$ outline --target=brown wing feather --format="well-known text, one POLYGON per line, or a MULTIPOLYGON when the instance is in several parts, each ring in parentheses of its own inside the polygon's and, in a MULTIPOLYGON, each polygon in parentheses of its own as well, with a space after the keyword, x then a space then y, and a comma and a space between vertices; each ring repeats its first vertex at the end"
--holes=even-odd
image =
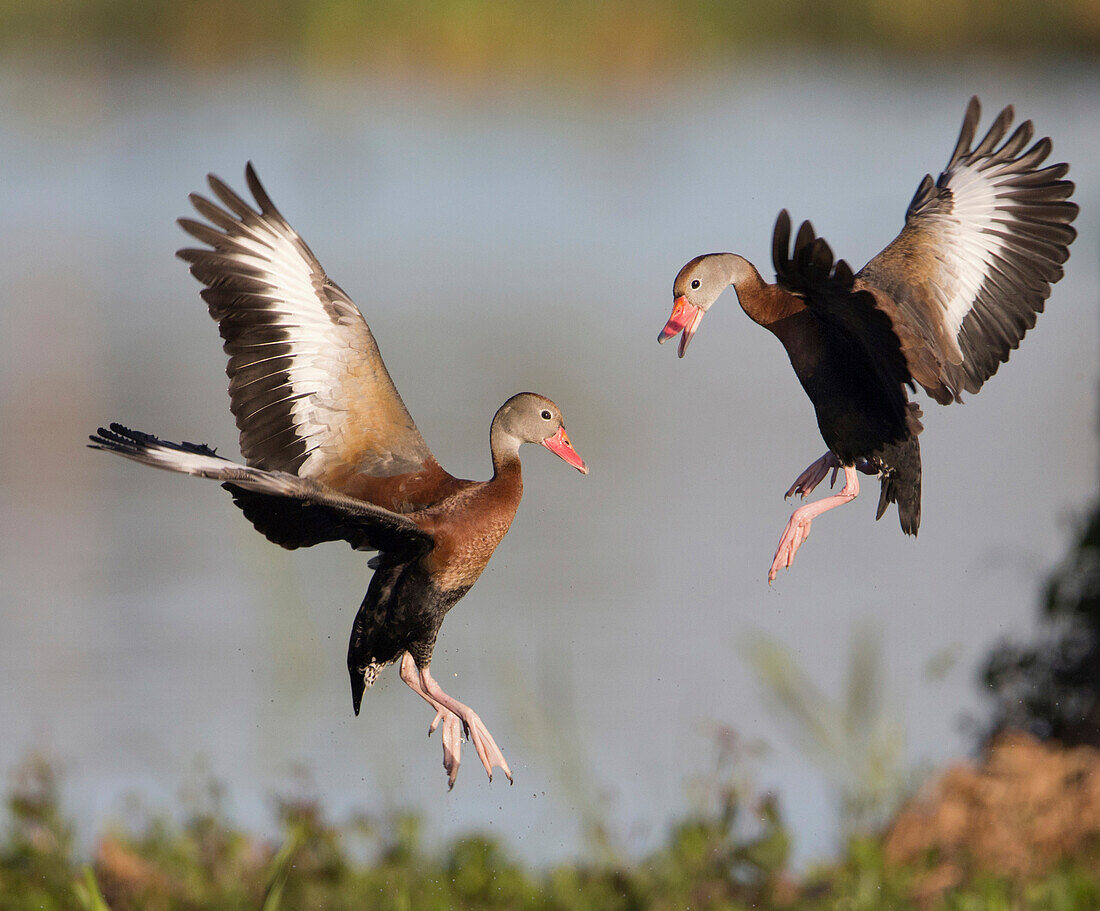
POLYGON ((190 198, 198 213, 210 223, 180 218, 181 227, 209 248, 185 248, 177 254, 190 263, 191 272, 208 287, 201 293, 224 338, 232 410, 240 432, 241 451, 251 466, 300 474, 343 489, 354 476, 389 477, 412 474, 436 484, 450 476, 439 467, 405 407, 387 371, 371 331, 351 299, 328 278, 314 254, 274 206, 249 163, 245 176, 258 211, 212 174, 208 182, 220 205, 194 193, 190 198))
POLYGON ((1000 113, 981 142, 971 150, 980 114, 979 101, 971 98, 956 146, 946 167, 935 182, 927 174, 909 206, 903 231, 858 273, 856 287, 871 291, 895 325, 913 376, 941 404, 960 399, 962 389, 976 393, 1034 325, 1054 282, 1061 278, 1075 230, 1070 226, 1079 208, 1068 200, 1075 186, 1063 178, 1069 169, 1065 163, 1039 168, 1052 149, 1047 137, 1028 147, 1034 133, 1030 120, 1005 139, 1014 115, 1010 106, 1000 113))

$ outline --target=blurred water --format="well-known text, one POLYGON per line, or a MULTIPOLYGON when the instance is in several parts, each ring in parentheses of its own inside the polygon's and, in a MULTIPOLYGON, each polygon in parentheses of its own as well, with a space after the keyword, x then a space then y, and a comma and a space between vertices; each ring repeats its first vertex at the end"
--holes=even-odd
POLYGON ((906 726, 910 761, 932 765, 969 748, 958 719, 980 710, 973 672, 998 636, 1030 630, 1041 573, 1064 551, 1069 519, 1096 493, 1100 96, 1096 69, 886 69, 865 60, 760 63, 643 92, 580 96, 529 89, 478 95, 260 71, 200 78, 166 70, 53 72, 8 68, 0 82, 0 270, 0 459, 0 766, 8 770, 33 747, 64 760, 72 803, 88 831, 135 791, 163 806, 202 758, 229 786, 232 811, 249 826, 269 825, 267 797, 302 762, 334 810, 419 807, 437 836, 474 827, 506 836, 523 855, 545 861, 578 851, 584 814, 603 808, 629 848, 643 847, 684 803, 684 785, 714 758, 705 723, 715 719, 773 747, 759 781, 779 791, 803 858, 830 851, 836 822, 823 779, 785 734, 737 651, 746 634, 759 629, 787 644, 822 688, 840 690, 851 624, 871 617, 882 629, 891 704, 906 726), (443 465, 462 477, 488 476, 487 421, 508 394, 530 388, 555 398, 592 473, 584 479, 541 451, 525 453, 525 503, 483 579, 445 623, 433 667, 439 680, 484 716, 516 771, 516 787, 486 782, 471 751, 454 793, 446 794, 439 744, 424 739, 431 712, 389 672, 353 718, 344 663, 346 636, 369 575, 364 557, 335 545, 289 554, 259 539, 216 486, 148 470, 83 449, 84 435, 108 420, 237 452, 217 334, 175 250, 185 239, 173 223, 210 169, 239 187, 244 161, 253 159, 276 202, 366 314, 406 402, 443 465), (893 514, 876 526, 873 495, 820 521, 794 568, 769 589, 764 576, 787 511, 780 493, 822 449, 810 408, 776 342, 745 319, 731 295, 715 308, 684 362, 654 344, 677 268, 694 253, 730 248, 768 267, 770 229, 779 207, 810 218, 841 255, 860 265, 894 235, 919 178, 946 162, 969 94, 979 92, 990 116, 1011 101, 1073 166, 1082 213, 1069 267, 1035 333, 974 402, 945 410, 926 403, 924 520, 919 541, 902 537, 893 514), (961 659, 941 683, 929 682, 923 667, 947 646, 961 659))

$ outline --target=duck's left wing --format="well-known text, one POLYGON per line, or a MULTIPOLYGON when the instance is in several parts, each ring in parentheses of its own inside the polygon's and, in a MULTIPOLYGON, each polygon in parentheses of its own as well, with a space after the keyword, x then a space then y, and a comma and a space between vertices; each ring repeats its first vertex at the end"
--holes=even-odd
POLYGON ((195 193, 190 196, 193 206, 209 223, 183 218, 180 226, 209 248, 185 248, 177 254, 190 263, 191 272, 207 286, 201 293, 219 327, 227 354, 231 408, 239 428, 242 453, 250 466, 294 473, 340 487, 350 475, 360 473, 377 477, 412 474, 428 479, 445 476, 420 434, 389 375, 369 327, 354 303, 328 276, 310 249, 275 207, 249 163, 245 176, 259 211, 211 174, 208 183, 221 206, 195 193))
POLYGON ((1079 208, 1068 200, 1074 189, 1065 162, 1040 168, 1051 152, 1051 141, 1046 137, 1030 145, 1034 126, 1027 120, 1005 139, 1013 118, 1013 108, 1005 107, 976 147, 971 148, 980 114, 978 98, 971 98, 952 158, 936 181, 927 174, 907 210, 905 226, 898 236, 857 274, 856 287, 871 290, 894 322, 919 335, 939 368, 935 383, 913 373, 941 404, 959 399, 960 391, 977 392, 1034 325, 1054 282, 1060 279, 1075 231, 1071 226, 1079 208))

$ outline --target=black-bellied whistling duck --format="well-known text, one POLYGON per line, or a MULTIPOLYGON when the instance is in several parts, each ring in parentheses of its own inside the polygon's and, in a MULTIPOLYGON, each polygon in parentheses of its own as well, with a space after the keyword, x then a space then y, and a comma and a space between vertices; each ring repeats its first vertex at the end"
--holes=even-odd
POLYGON ((881 490, 876 519, 897 502, 902 531, 916 536, 920 520, 921 466, 919 444, 921 411, 905 391, 919 383, 940 405, 962 400, 962 391, 976 393, 1034 325, 1054 282, 1062 277, 1078 207, 1068 200, 1074 189, 1065 163, 1040 167, 1052 149, 1048 137, 1031 144, 1033 125, 1027 120, 1005 141, 1014 110, 1006 106, 976 148, 971 148, 980 114, 978 98, 971 98, 952 157, 937 181, 926 175, 909 206, 903 231, 856 275, 804 221, 789 253, 791 222, 785 209, 778 217, 772 240, 777 283, 767 285, 748 260, 727 252, 696 257, 685 265, 674 280, 674 309, 657 341, 662 342, 682 332, 678 355, 682 357, 705 312, 731 283, 746 314, 779 337, 814 408, 828 451, 799 476, 785 494, 806 496, 832 471, 831 486, 841 468, 846 482, 839 493, 797 508, 785 527, 767 577, 773 582, 779 569, 790 566, 815 517, 855 498, 859 491, 857 471, 880 476, 881 490))
POLYGON ((273 205, 249 163, 245 175, 259 212, 211 174, 209 184, 224 208, 195 193, 189 198, 210 224, 180 218, 182 228, 210 247, 178 251, 205 288, 201 293, 219 327, 228 356, 229 393, 247 466, 226 461, 204 445, 169 443, 115 424, 92 437, 93 445, 155 467, 220 480, 251 523, 271 541, 289 549, 342 539, 358 550, 379 551, 369 564, 375 571, 353 625, 348 655, 354 711, 383 666, 400 658, 400 678, 436 710, 428 734, 442 724, 444 764, 452 788, 458 771, 463 731, 471 739, 491 781, 494 766, 513 779, 505 757, 476 713, 444 692, 429 671, 433 649, 444 615, 473 586, 512 522, 523 492, 518 450, 523 443, 539 443, 583 473, 588 471, 566 434, 560 409, 549 399, 533 393, 516 394, 499 408, 489 429, 493 477, 484 483, 454 478, 437 463, 407 411, 387 371, 368 325, 350 298, 328 278, 315 256, 273 205))

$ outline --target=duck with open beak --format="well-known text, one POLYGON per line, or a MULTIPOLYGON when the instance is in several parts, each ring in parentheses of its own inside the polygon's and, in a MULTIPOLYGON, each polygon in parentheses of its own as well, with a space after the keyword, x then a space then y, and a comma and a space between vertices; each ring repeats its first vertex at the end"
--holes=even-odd
POLYGON ((723 259, 731 254, 712 254, 694 258, 681 269, 674 283, 674 306, 670 316, 657 338, 658 343, 662 343, 682 332, 677 355, 682 358, 704 315, 720 294, 730 283, 730 277, 721 273, 730 264, 723 259))
POLYGON ((976 141, 981 105, 972 97, 951 157, 937 179, 926 174, 909 206, 901 233, 857 272, 834 256, 830 246, 804 221, 792 239, 792 223, 786 209, 777 218, 771 243, 777 282, 769 284, 745 258, 727 253, 695 257, 682 268, 674 282, 674 309, 657 341, 683 333, 678 353, 682 356, 705 310, 732 284, 744 313, 779 339, 814 409, 827 452, 797 477, 785 494, 806 497, 831 473, 830 485, 843 468, 845 483, 840 492, 798 507, 787 521, 768 573, 769 582, 792 563, 815 518, 858 497, 860 472, 879 477, 881 487, 876 519, 896 503, 902 532, 916 536, 920 525, 922 475, 919 436, 923 428, 921 407, 908 396, 920 386, 942 406, 962 401, 962 392, 978 393, 1034 325, 1062 272, 1077 231, 1071 226, 1079 212, 1066 163, 1044 164, 1052 149, 1049 137, 1033 143, 1034 125, 1028 120, 1010 133, 1014 109, 1002 109, 983 138, 976 141))

